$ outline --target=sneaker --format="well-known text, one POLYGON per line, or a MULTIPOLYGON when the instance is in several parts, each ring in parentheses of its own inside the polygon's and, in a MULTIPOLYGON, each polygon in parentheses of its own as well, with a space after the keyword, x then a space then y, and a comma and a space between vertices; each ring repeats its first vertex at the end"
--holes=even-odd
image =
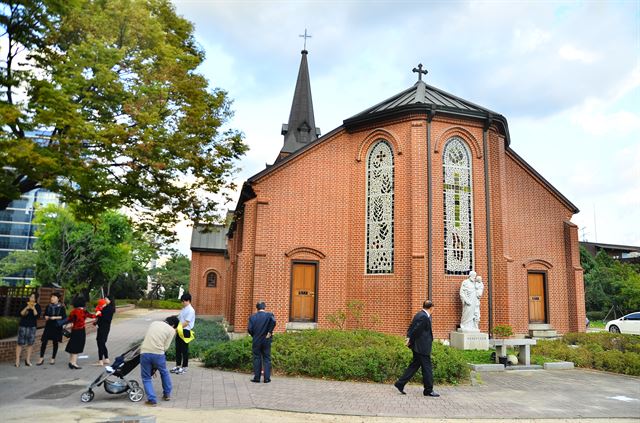
POLYGON ((163 394, 162 399, 165 401, 170 401, 170 396, 168 395, 163 394))
POLYGON ((178 375, 179 375, 183 374, 187 372, 187 368, 178 368, 180 369, 176 370, 175 374, 178 375))
POLYGON ((158 404, 154 401, 147 400, 145 403, 145 405, 152 407, 156 407, 157 405, 158 404))
POLYGON ((180 371, 181 367, 177 366, 175 368, 174 366, 171 370, 170 368, 170 373, 177 373, 179 369, 180 371))

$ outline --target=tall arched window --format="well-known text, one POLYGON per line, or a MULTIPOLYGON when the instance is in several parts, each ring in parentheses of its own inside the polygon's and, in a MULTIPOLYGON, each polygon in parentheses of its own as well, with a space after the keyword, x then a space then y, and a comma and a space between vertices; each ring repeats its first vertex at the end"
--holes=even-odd
POLYGON ((452 137, 446 144, 443 150, 443 169, 444 179, 443 183, 444 203, 445 273, 450 274, 466 274, 473 269, 473 228, 472 223, 473 219, 472 200, 471 156, 468 146, 460 137, 452 137))
POLYGON ((394 244, 393 240, 394 194, 393 153, 390 144, 383 139, 372 145, 367 156, 367 196, 366 229, 366 274, 393 273, 394 244))

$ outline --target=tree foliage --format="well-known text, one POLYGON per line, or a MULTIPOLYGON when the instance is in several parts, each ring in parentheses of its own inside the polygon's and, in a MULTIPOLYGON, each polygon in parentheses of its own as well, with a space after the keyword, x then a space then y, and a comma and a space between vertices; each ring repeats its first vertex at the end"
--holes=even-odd
POLYGON ((162 266, 156 269, 153 273, 153 278, 156 284, 164 288, 164 297, 165 299, 178 297, 180 285, 182 286, 185 292, 189 290, 190 272, 191 262, 189 258, 181 254, 173 254, 167 262, 162 266))
POLYGON ((223 128, 232 114, 227 93, 220 89, 209 89, 207 80, 195 70, 204 61, 204 53, 194 40, 192 23, 177 15, 169 0, 1 0, 0 21, 8 42, 2 53, 0 73, 0 183, 0 209, 29 190, 41 187, 60 193, 64 202, 72 205, 76 216, 93 218, 108 210, 125 206, 137 212, 138 222, 144 228, 169 235, 175 222, 184 217, 203 222, 215 221, 218 205, 207 193, 225 197, 234 186, 228 181, 235 170, 235 161, 247 150, 239 132, 223 128))
POLYGON ((18 250, 16 251, 11 251, 7 256, 0 260, 0 279, 6 276, 17 275, 33 269, 35 268, 36 252, 29 250, 18 250))
POLYGON ((113 291, 128 297, 139 295, 142 288, 142 281, 146 282, 146 271, 144 267, 153 256, 153 247, 138 233, 134 231, 128 218, 120 213, 108 211, 97 217, 95 225, 76 220, 69 210, 55 205, 51 205, 37 212, 35 221, 39 225, 38 238, 34 246, 37 252, 36 265, 36 278, 40 284, 45 286, 56 285, 63 287, 74 293, 82 292, 87 296, 91 290, 102 289, 106 293, 113 291), (121 292, 130 289, 134 292, 121 292))
POLYGON ((614 306, 624 313, 640 310, 640 266, 621 262, 613 259, 603 251, 599 251, 595 257, 588 253, 584 247, 580 248, 581 264, 584 270, 585 293, 586 307, 587 311, 598 311, 606 313, 614 306))

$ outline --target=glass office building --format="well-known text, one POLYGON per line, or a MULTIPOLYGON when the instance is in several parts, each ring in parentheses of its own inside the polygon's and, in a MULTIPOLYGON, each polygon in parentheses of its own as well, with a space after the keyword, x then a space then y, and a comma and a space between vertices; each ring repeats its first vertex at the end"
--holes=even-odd
MULTIPOLYGON (((0 211, 0 259, 6 257, 10 252, 20 250, 32 250, 36 238, 35 234, 37 227, 33 222, 36 207, 42 207, 52 204, 59 204, 59 198, 57 194, 43 189, 36 189, 24 194, 21 198, 10 203, 6 210, 0 211)), ((34 277, 33 268, 24 272, 4 277, 2 281, 4 285, 29 284, 34 277)))

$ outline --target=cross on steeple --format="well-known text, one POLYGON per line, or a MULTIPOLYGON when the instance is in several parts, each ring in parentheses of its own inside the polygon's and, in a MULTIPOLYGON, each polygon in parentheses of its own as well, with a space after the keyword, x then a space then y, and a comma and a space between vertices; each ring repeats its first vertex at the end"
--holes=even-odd
POLYGON ((425 74, 425 76, 428 72, 428 70, 424 69, 423 71, 423 65, 420 63, 417 68, 413 68, 412 72, 417 73, 418 73, 419 81, 422 81, 422 75, 425 74))
POLYGON ((305 27, 305 31, 304 35, 300 35, 298 36, 304 38, 304 48, 302 49, 306 50, 306 42, 307 38, 312 38, 312 36, 311 35, 307 35, 307 30, 305 27))

